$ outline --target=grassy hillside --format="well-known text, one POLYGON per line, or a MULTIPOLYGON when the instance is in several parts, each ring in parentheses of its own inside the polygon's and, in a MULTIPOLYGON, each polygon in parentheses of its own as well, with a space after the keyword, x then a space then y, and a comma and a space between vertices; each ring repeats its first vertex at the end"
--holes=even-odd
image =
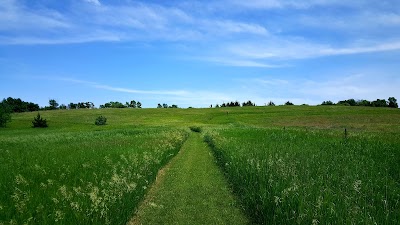
POLYGON ((176 155, 188 135, 190 126, 199 126, 206 133, 210 144, 233 189, 240 196, 246 196, 240 200, 252 218, 256 212, 256 222, 280 223, 289 219, 300 223, 323 222, 357 222, 350 219, 354 217, 366 222, 392 222, 399 217, 399 196, 400 182, 396 165, 400 164, 400 110, 387 108, 324 106, 278 106, 270 107, 215 108, 211 109, 105 109, 41 111, 41 115, 48 121, 49 127, 44 129, 31 129, 31 122, 37 113, 12 114, 12 122, 0 130, 0 223, 36 223, 45 224, 82 222, 86 223, 123 224, 127 222, 147 191, 147 187, 152 183, 158 170, 176 155), (290 202, 285 201, 282 192, 293 184, 306 195, 299 195, 290 202), (340 187, 330 189, 325 199, 318 190, 338 184, 337 180, 350 184, 342 193, 340 187), (108 119, 106 126, 94 126, 95 118, 102 115, 108 119), (246 167, 250 161, 255 165, 266 165, 265 170, 259 171, 246 167), (337 214, 328 214, 332 202, 338 206, 337 214), (347 202, 333 201, 337 196, 351 196, 347 202), (267 189, 262 188, 270 185, 268 177, 273 174, 277 182, 267 189), (349 145, 343 145, 345 127, 348 131, 349 145), (350 171, 344 180, 340 180, 343 167, 350 171), (354 212, 361 212, 359 217, 345 213, 352 208, 354 212), (357 197, 360 187, 369 191, 357 197), (234 175, 237 171, 250 180, 246 180, 234 175), (223 165, 237 165, 232 172, 223 165), (300 217, 291 216, 293 206, 300 217), (381 187, 385 190, 385 198, 381 198, 381 187), (317 202, 319 211, 311 212, 317 202), (270 167, 281 162, 285 163, 280 167, 270 167), (336 175, 331 179, 326 175, 332 172, 336 175), (292 173, 290 168, 295 168, 299 173, 292 173), (315 182, 313 186, 305 185, 310 181, 315 182), (375 209, 379 209, 377 214, 369 213, 375 209), (247 189, 252 192, 248 193, 240 192, 247 189), (373 199, 372 204, 364 199, 373 199), (258 183, 258 187, 248 186, 258 183), (276 217, 268 216, 272 212, 276 217), (386 205, 379 205, 383 201, 386 205))
MULTIPOLYGON (((400 110, 389 108, 357 107, 325 106, 276 106, 274 107, 253 107, 231 108, 193 109, 119 109, 69 110, 47 111, 40 112, 42 116, 47 119, 50 125, 49 131, 59 130, 72 131, 79 130, 77 131, 99 129, 94 124, 95 118, 100 115, 108 117, 108 126, 101 129, 129 128, 143 126, 164 126, 185 127, 191 125, 215 126, 220 125, 245 125, 261 127, 298 127, 322 129, 337 129, 348 128, 356 131, 379 132, 392 132, 396 133, 400 131, 400 110)), ((8 124, 8 128, 0 130, 1 134, 13 132, 30 132, 29 127, 33 118, 37 113, 27 113, 13 114, 13 118, 12 122, 8 124)))

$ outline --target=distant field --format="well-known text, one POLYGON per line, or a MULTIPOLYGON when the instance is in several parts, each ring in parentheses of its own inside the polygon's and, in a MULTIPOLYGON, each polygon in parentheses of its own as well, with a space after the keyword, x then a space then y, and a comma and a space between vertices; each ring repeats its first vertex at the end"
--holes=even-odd
POLYGON ((12 122, 0 130, 0 223, 73 224, 80 223, 125 224, 129 219, 147 191, 147 187, 154 181, 157 171, 177 153, 189 134, 189 127, 200 127, 233 189, 248 215, 254 222, 272 224, 293 223, 307 224, 314 223, 360 223, 397 224, 400 218, 400 110, 387 108, 324 106, 278 106, 274 107, 256 107, 197 109, 105 109, 44 111, 39 113, 48 121, 49 129, 31 129, 31 122, 36 113, 13 114, 12 122), (100 115, 107 117, 107 126, 95 126, 94 121, 100 115))

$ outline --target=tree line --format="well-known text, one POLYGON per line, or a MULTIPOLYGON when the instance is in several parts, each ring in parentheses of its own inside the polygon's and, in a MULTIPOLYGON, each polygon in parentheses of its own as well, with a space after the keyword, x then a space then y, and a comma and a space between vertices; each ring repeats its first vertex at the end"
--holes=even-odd
POLYGON ((398 106, 397 99, 393 97, 389 97, 387 101, 384 99, 378 99, 374 101, 370 101, 362 99, 360 100, 351 99, 338 101, 336 104, 331 101, 323 101, 321 105, 334 105, 353 106, 360 106, 379 107, 383 107, 398 108, 398 106))
POLYGON ((99 108, 142 108, 142 103, 138 101, 133 100, 129 102, 127 102, 124 104, 120 102, 116 101, 117 102, 111 101, 109 102, 99 106, 101 107, 99 108))

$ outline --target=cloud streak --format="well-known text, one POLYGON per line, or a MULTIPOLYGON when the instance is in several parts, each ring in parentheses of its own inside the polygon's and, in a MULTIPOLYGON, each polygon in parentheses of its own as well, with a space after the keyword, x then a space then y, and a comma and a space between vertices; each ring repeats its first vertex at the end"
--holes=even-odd
POLYGON ((138 41, 153 43, 159 42, 182 43, 190 47, 183 57, 216 63, 226 66, 274 68, 290 65, 290 60, 342 55, 360 54, 400 50, 400 41, 398 37, 400 28, 400 14, 385 9, 395 3, 389 0, 387 4, 370 2, 376 8, 365 8, 368 4, 363 1, 315 0, 301 1, 290 0, 220 1, 204 4, 196 4, 197 10, 190 3, 174 5, 157 4, 137 1, 128 3, 107 3, 96 0, 78 0, 68 10, 60 11, 47 7, 44 2, 39 8, 16 0, 5 0, 0 7, 0 45, 53 45, 95 42, 134 42, 138 41), (329 13, 323 16, 314 9, 321 7, 329 12, 330 7, 344 7, 352 13, 336 15, 329 13), (339 36, 336 40, 320 41, 306 32, 317 32, 330 37, 330 31, 339 36), (257 12, 261 11, 268 16, 272 10, 289 10, 285 18, 261 16, 257 12), (382 26, 387 27, 382 38, 382 26), (240 7, 241 11, 233 10, 240 7), (362 31, 355 34, 354 30, 362 31), (254 12, 257 16, 250 16, 254 12))

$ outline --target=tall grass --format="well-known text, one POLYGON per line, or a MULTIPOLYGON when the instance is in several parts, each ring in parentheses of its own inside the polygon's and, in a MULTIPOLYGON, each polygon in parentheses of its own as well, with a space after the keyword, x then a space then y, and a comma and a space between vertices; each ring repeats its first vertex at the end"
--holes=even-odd
POLYGON ((21 134, 17 136, 3 136, 0 140, 0 224, 125 224, 132 215, 138 204, 142 199, 148 187, 154 180, 158 170, 171 158, 178 152, 187 135, 186 131, 178 129, 152 128, 148 127, 144 129, 125 129, 78 132, 56 132, 37 134, 21 134))
POLYGON ((313 131, 243 128, 234 128, 209 130, 205 139, 212 148, 219 164, 225 172, 235 192, 244 206, 246 211, 253 222, 260 224, 400 224, 400 141, 387 140, 378 136, 365 136, 359 135, 346 138, 341 134, 324 131, 313 131))

